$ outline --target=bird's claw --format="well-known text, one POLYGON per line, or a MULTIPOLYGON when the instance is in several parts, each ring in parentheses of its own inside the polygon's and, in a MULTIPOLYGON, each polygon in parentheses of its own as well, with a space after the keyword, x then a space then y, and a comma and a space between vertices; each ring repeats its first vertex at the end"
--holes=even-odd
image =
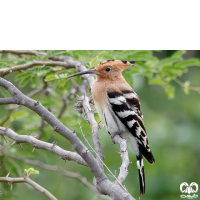
POLYGON ((115 136, 118 135, 121 137, 121 134, 117 132, 111 135, 111 140, 112 138, 113 143, 115 143, 114 140, 115 136))

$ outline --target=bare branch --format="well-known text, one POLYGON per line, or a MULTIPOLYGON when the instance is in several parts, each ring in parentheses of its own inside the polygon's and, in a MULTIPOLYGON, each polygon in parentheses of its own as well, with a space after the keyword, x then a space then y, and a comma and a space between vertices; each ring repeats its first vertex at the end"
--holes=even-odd
MULTIPOLYGON (((122 184, 126 178, 128 174, 128 168, 130 164, 129 158, 128 155, 126 140, 121 138, 119 135, 116 135, 112 140, 113 142, 119 144, 120 148, 120 155, 122 160, 122 164, 120 168, 120 172, 118 178, 117 178, 120 183, 122 184)), ((116 183, 118 183, 117 180, 116 183)))
POLYGON ((8 182, 11 186, 11 191, 12 189, 12 185, 15 183, 27 183, 43 194, 49 198, 51 200, 57 200, 57 198, 56 198, 47 190, 32 180, 28 177, 18 178, 12 178, 7 176, 5 177, 0 177, 0 182, 8 182))
POLYGON ((61 66, 66 68, 67 69, 74 68, 74 66, 72 65, 67 65, 69 64, 65 62, 53 61, 35 61, 22 65, 13 66, 10 68, 4 68, 0 69, 0 76, 2 77, 6 75, 15 71, 24 70, 29 69, 27 68, 31 68, 35 66, 44 66, 42 67, 49 66, 61 66))
POLYGON ((5 135, 14 140, 15 141, 14 145, 16 143, 20 144, 21 143, 28 143, 32 145, 35 149, 44 149, 58 155, 64 160, 74 161, 78 163, 79 164, 87 166, 86 162, 81 158, 81 156, 74 152, 67 151, 54 144, 52 144, 45 142, 41 141, 30 135, 20 135, 16 133, 9 128, 0 127, 0 135, 5 135))
POLYGON ((102 152, 101 145, 99 139, 98 130, 99 132, 99 125, 96 121, 94 117, 94 114, 90 106, 90 99, 87 95, 80 97, 79 100, 82 101, 82 104, 85 112, 87 116, 88 120, 92 127, 92 138, 93 140, 95 153, 99 154, 97 155, 96 155, 99 166, 103 169, 103 163, 104 157, 102 152))
POLYGON ((74 178, 81 182, 82 184, 93 192, 94 192, 97 197, 102 199, 105 200, 109 200, 110 198, 103 196, 102 196, 94 186, 88 182, 86 178, 77 173, 72 172, 64 170, 61 168, 57 166, 54 166, 43 163, 37 160, 33 160, 25 158, 21 156, 14 154, 7 153, 5 154, 13 158, 21 161, 27 164, 39 166, 40 167, 49 170, 56 171, 60 172, 61 175, 69 177, 74 178))
POLYGON ((34 55, 38 56, 36 55, 46 55, 46 53, 42 52, 27 50, 0 50, 0 53, 6 53, 21 54, 34 55))
POLYGON ((9 98, 0 98, 0 105, 7 104, 14 104, 15 103, 15 99, 14 101, 13 97, 9 98))

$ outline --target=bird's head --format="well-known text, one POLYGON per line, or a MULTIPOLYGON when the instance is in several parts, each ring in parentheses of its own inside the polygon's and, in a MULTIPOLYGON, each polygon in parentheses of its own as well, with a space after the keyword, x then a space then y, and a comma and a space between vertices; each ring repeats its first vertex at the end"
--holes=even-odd
POLYGON ((98 79, 105 79, 103 78, 110 79, 115 79, 121 76, 121 72, 126 68, 134 65, 135 61, 131 61, 117 60, 108 60, 106 61, 105 61, 96 66, 96 68, 94 69, 88 70, 74 74, 68 77, 69 78, 80 75, 87 74, 94 74, 96 75, 98 79))

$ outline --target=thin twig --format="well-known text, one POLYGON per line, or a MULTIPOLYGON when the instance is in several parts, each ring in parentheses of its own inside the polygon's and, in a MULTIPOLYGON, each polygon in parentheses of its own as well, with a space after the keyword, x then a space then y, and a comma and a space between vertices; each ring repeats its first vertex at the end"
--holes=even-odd
POLYGON ((0 69, 0 76, 2 77, 6 75, 15 71, 24 70, 31 68, 35 66, 44 66, 42 67, 49 66, 61 66, 66 68, 67 69, 74 68, 74 66, 69 65, 65 62, 53 61, 35 61, 25 64, 21 65, 13 66, 10 68, 4 68, 0 69))
POLYGON ((185 84, 179 80, 177 79, 176 78, 175 82, 182 87, 189 90, 198 92, 199 94, 200 92, 200 87, 190 86, 185 86, 185 84))

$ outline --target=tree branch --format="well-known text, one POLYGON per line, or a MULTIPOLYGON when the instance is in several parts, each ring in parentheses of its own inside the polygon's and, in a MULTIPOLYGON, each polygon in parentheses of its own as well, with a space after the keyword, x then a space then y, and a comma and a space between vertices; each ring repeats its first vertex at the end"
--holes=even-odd
POLYGON ((18 178, 4 177, 0 177, 0 182, 6 182, 10 183, 11 187, 11 191, 12 189, 12 185, 15 183, 25 183, 23 182, 27 183, 43 194, 49 198, 51 200, 57 200, 57 198, 56 198, 47 190, 32 180, 28 177, 18 178))
POLYGON ((0 76, 3 77, 8 74, 14 72, 14 71, 25 70, 29 68, 31 68, 35 66, 44 66, 42 67, 49 66, 61 66, 66 68, 67 69, 74 68, 74 66, 73 65, 69 65, 69 64, 65 62, 53 61, 34 61, 27 64, 14 66, 13 66, 10 68, 4 68, 0 69, 0 76))
POLYGON ((77 179, 79 181, 86 187, 92 191, 98 198, 105 200, 109 200, 110 198, 103 196, 102 196, 94 186, 88 182, 86 178, 77 173, 71 172, 64 170, 61 168, 57 166, 54 166, 43 163, 37 160, 33 160, 25 158, 21 156, 14 154, 7 153, 5 154, 13 158, 21 161, 27 164, 38 166, 45 169, 54 171, 58 171, 61 175, 77 179))
POLYGON ((9 97, 11 98, 0 98, 0 105, 9 104, 14 104, 15 103, 15 99, 14 101, 13 97, 9 97))
MULTIPOLYGON (((120 172, 118 178, 117 178, 120 183, 122 184, 126 178, 128 174, 128 168, 131 162, 129 160, 127 148, 126 140, 121 138, 119 135, 117 135, 111 140, 115 143, 119 144, 120 148, 120 154, 122 161, 122 165, 120 167, 120 172)), ((116 183, 118 183, 117 180, 116 183)))
POLYGON ((77 153, 73 152, 67 151, 61 148, 55 144, 51 144, 46 142, 41 141, 30 135, 20 135, 16 133, 9 128, 0 127, 0 135, 4 135, 14 140, 16 144, 23 143, 27 143, 31 144, 34 148, 35 149, 44 149, 58 155, 64 160, 74 161, 78 163, 79 164, 87 166, 87 165, 83 159, 77 153))
POLYGON ((6 53, 21 54, 34 55, 38 56, 36 55, 46 55, 46 53, 42 52, 27 50, 0 50, 0 53, 6 53))
POLYGON ((94 117, 94 113, 91 108, 90 105, 92 105, 91 102, 92 99, 91 99, 85 95, 78 99, 82 104, 84 110, 87 116, 88 120, 92 127, 92 136, 94 147, 95 152, 97 155, 96 154, 97 161, 100 167, 103 169, 103 163, 104 157, 102 152, 101 145, 99 139, 98 130, 99 132, 99 125, 96 121, 94 117))

